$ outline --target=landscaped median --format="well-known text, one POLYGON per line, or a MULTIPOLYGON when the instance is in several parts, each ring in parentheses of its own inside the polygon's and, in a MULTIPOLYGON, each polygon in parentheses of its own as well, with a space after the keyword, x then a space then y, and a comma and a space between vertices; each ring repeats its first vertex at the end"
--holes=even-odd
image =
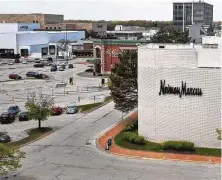
POLYGON ((28 130, 26 131, 29 136, 28 136, 25 138, 18 141, 12 142, 7 143, 6 145, 12 147, 20 147, 32 142, 37 141, 37 140, 42 138, 53 132, 53 129, 49 127, 42 127, 41 129, 37 128, 28 130))
POLYGON ((137 111, 129 116, 122 122, 117 125, 113 128, 97 139, 97 146, 105 151, 107 139, 112 138, 112 142, 113 142, 109 151, 110 152, 115 155, 138 158, 146 158, 157 159, 164 160, 162 159, 171 160, 194 161, 200 162, 213 163, 221 163, 221 150, 219 149, 203 148, 195 147, 192 142, 176 141, 170 141, 163 143, 158 143, 146 141, 142 137, 138 136, 138 130, 135 123, 137 122, 138 116, 137 111))
POLYGON ((85 113, 87 113, 99 108, 99 107, 103 106, 112 101, 112 97, 111 96, 107 96, 107 98, 106 96, 103 102, 93 103, 95 104, 89 104, 81 105, 79 106, 80 112, 85 113))

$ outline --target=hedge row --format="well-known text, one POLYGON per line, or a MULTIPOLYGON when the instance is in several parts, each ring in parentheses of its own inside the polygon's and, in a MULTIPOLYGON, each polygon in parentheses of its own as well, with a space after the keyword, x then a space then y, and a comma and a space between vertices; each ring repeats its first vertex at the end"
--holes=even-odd
POLYGON ((133 132, 124 132, 123 139, 124 137, 124 140, 128 141, 128 142, 140 145, 144 145, 145 144, 145 140, 144 137, 140 136, 133 132))
POLYGON ((193 142, 183 141, 167 141, 162 144, 162 149, 165 150, 170 150, 185 151, 193 151, 194 149, 194 144, 193 142))

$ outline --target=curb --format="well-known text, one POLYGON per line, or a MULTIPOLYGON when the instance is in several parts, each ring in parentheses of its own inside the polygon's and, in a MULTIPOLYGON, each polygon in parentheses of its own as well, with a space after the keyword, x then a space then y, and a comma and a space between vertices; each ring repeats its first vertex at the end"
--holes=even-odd
POLYGON ((21 145, 21 146, 18 147, 21 148, 30 144, 44 138, 45 137, 53 133, 54 132, 56 131, 52 129, 51 131, 43 135, 36 139, 21 145))
POLYGON ((111 100, 106 102, 105 102, 101 104, 101 105, 91 109, 92 110, 85 112, 81 112, 80 110, 80 113, 87 114, 92 112, 106 105, 111 102, 113 101, 111 100))
MULTIPOLYGON (((186 162, 196 163, 211 164, 221 164, 221 162, 212 162, 210 158, 209 161, 188 160, 184 159, 180 159, 168 158, 164 156, 163 158, 154 158, 150 157, 138 156, 129 155, 118 153, 112 152, 112 148, 111 150, 105 150, 101 145, 99 141, 101 137, 102 137, 107 133, 116 127, 122 122, 120 120, 119 122, 115 124, 109 128, 104 132, 103 132, 97 136, 96 141, 96 145, 97 149, 98 149, 103 152, 107 154, 111 154, 111 155, 125 158, 134 159, 151 160, 160 160, 158 161, 165 160, 171 161, 186 162)), ((116 146, 122 149, 126 149, 115 144, 114 139, 116 135, 115 135, 113 136, 112 137, 114 146, 116 146)), ((126 117, 130 116, 130 112, 125 118, 126 121, 126 117)), ((207 157, 206 155, 205 157, 207 157)), ((132 115, 132 112, 131 113, 132 115)))

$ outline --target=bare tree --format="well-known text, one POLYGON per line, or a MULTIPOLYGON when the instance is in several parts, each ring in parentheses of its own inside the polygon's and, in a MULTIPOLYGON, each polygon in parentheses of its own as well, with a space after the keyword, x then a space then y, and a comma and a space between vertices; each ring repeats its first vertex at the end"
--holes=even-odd
POLYGON ((49 95, 45 95, 41 93, 37 93, 33 92, 34 93, 29 93, 27 97, 27 101, 25 105, 28 111, 28 115, 30 119, 38 120, 38 128, 41 129, 41 121, 46 120, 47 120, 48 116, 50 116, 52 105, 53 107, 54 101, 53 97, 49 95))

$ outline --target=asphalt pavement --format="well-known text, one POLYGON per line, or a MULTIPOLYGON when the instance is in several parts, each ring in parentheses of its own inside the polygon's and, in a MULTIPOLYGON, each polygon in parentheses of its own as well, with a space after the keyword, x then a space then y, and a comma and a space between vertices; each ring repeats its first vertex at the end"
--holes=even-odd
POLYGON ((121 118, 121 113, 114 109, 114 103, 112 102, 90 113, 74 119, 62 128, 42 139, 22 148, 22 151, 26 152, 26 157, 23 162, 23 168, 18 172, 17 176, 10 179, 21 180, 220 180, 220 165, 212 164, 203 164, 183 162, 174 161, 154 160, 131 159, 113 156, 97 149, 95 145, 95 140, 103 131, 117 123, 121 118))

